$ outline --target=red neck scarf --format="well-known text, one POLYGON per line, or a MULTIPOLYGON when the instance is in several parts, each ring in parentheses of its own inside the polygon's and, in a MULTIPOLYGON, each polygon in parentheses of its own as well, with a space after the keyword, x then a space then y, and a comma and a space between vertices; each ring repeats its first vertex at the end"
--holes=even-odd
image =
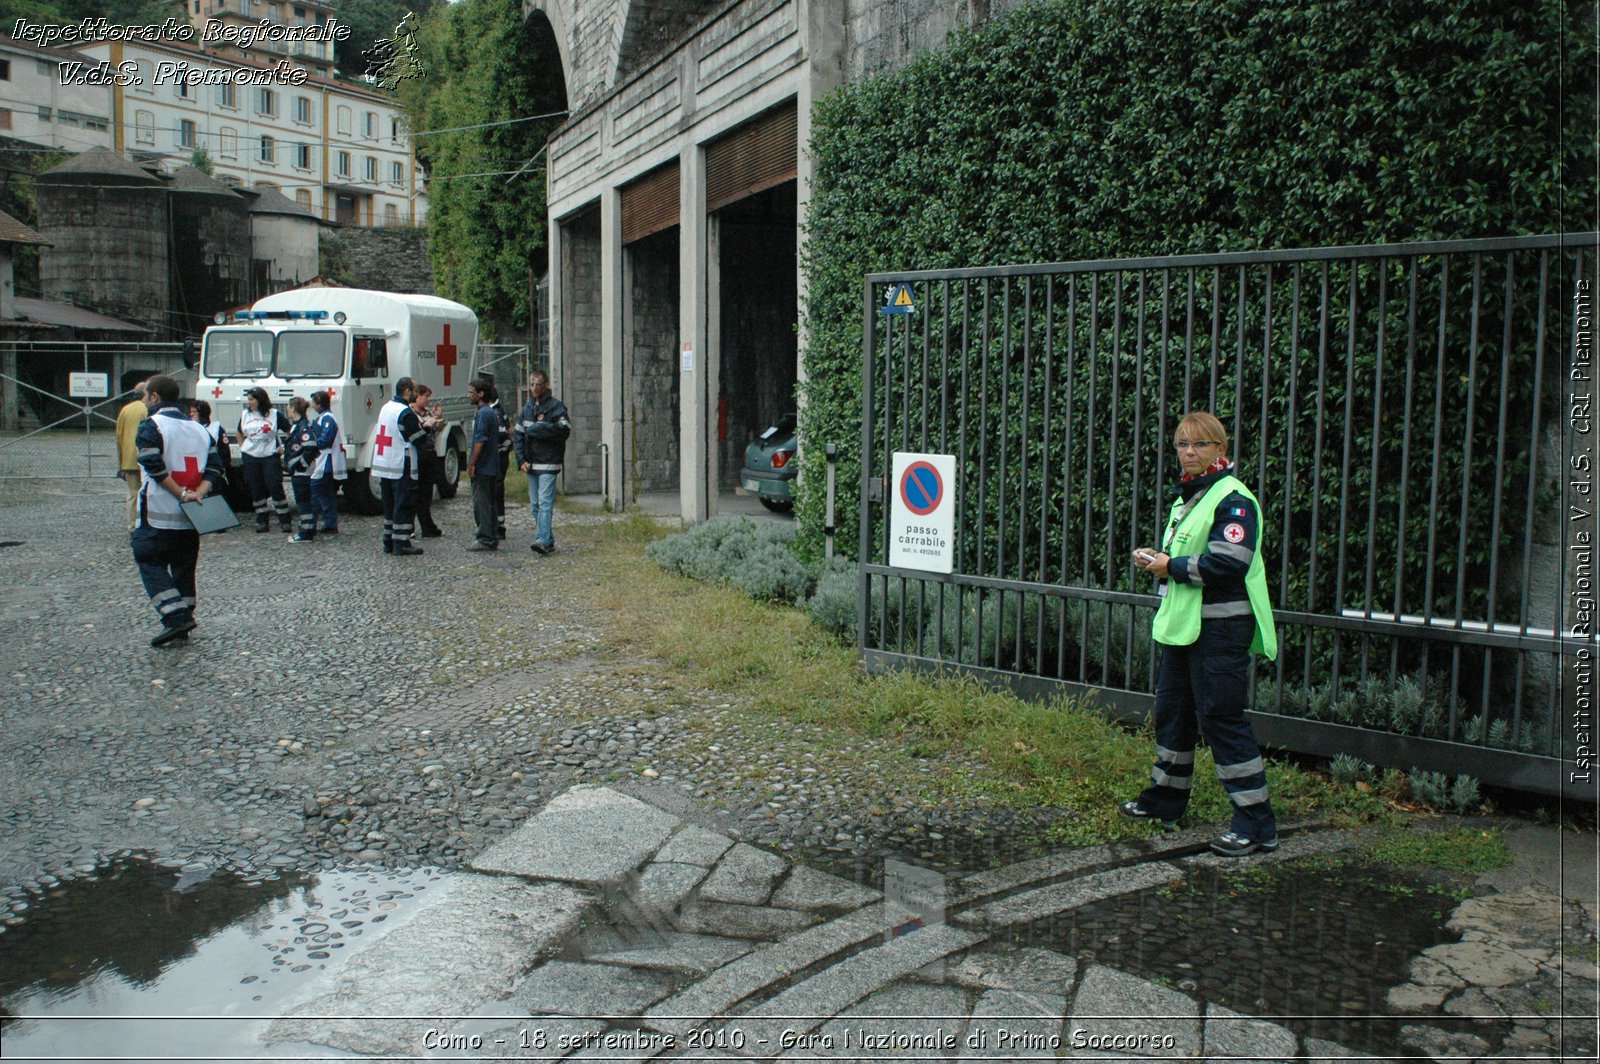
POLYGON ((1183 474, 1180 479, 1180 483, 1186 483, 1192 480, 1214 474, 1230 468, 1232 464, 1230 460, 1225 457, 1219 457, 1210 464, 1207 468, 1196 474, 1183 474))

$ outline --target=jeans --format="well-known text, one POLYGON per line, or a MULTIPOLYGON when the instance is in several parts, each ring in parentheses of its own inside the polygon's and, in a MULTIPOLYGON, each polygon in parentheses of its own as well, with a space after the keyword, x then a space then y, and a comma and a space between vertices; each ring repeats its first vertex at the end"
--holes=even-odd
POLYGON ((475 536, 479 544, 493 547, 498 545, 494 496, 494 488, 498 477, 493 474, 480 474, 473 477, 472 486, 473 511, 476 529, 475 536))
POLYGON ((1150 784, 1140 796, 1139 805, 1156 817, 1175 820, 1183 814, 1189 800, 1197 739, 1203 734, 1212 752, 1215 769, 1233 806, 1231 831, 1262 842, 1276 838, 1276 827, 1259 749, 1246 715, 1251 664, 1249 649, 1256 625, 1253 616, 1203 620, 1198 640, 1190 646, 1163 646, 1153 718, 1157 753, 1150 784))
POLYGON ((530 507, 536 526, 535 543, 547 547, 553 547, 553 533, 552 529, 553 509, 558 472, 531 472, 527 473, 529 484, 530 507))

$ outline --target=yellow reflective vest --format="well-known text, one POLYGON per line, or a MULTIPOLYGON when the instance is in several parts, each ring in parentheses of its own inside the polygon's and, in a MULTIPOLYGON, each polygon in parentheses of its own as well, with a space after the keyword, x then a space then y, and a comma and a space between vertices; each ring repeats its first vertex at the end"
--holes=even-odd
MULTIPOLYGON (((1256 550, 1246 571, 1245 586, 1256 625, 1250 651, 1275 660, 1277 653, 1277 637, 1268 594, 1261 548, 1266 539, 1264 516, 1260 505, 1251 491, 1235 476, 1219 478, 1180 520, 1183 502, 1175 500, 1169 519, 1166 552, 1169 556, 1186 557, 1204 553, 1208 544, 1217 506, 1231 493, 1240 493, 1256 507, 1258 524, 1256 550)), ((1198 639, 1201 628, 1203 591, 1202 587, 1168 579, 1166 593, 1153 621, 1153 637, 1156 642, 1175 646, 1191 645, 1198 639)))

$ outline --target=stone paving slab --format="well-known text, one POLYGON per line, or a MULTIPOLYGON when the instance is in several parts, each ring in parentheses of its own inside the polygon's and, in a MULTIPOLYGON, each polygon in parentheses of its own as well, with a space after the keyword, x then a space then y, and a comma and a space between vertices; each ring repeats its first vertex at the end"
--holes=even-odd
POLYGON ((840 915, 877 900, 881 896, 879 892, 834 875, 796 864, 789 876, 772 896, 771 903, 775 906, 840 915))
POLYGON ((969 903, 1043 881, 1076 874, 1094 866, 1110 862, 1118 856, 1118 851, 1110 846, 1090 846, 1063 851, 969 875, 957 880, 954 885, 952 901, 959 904, 969 903))
POLYGON ((737 843, 725 854, 701 885, 699 895, 702 900, 749 905, 763 905, 768 901, 778 880, 788 868, 788 862, 774 854, 743 843, 737 843))
POLYGON ((1206 1008, 1203 1032, 1204 1052, 1207 1060, 1227 1059, 1234 1064, 1288 1064, 1297 1055, 1298 1039, 1293 1032, 1279 1025, 1246 1016, 1217 1005, 1210 1005, 1206 1008))
POLYGON ((385 1017, 450 1017, 472 1015, 486 1003, 503 998, 532 960, 552 952, 576 928, 592 897, 568 885, 481 876, 464 875, 447 890, 438 892, 405 924, 351 958, 335 978, 335 990, 298 1006, 270 1025, 262 1038, 268 1043, 305 1042, 366 1054, 414 1054, 429 1023, 426 1019, 389 1019, 385 1017))
POLYGON ((729 1010, 743 1000, 832 955, 859 946, 910 915, 897 906, 878 903, 801 932, 785 940, 749 953, 712 973, 706 979, 655 1006, 644 1015, 647 1023, 664 1031, 683 1033, 729 1010))
POLYGON ((678 826, 678 819, 638 800, 600 786, 577 786, 556 797, 527 824, 498 841, 470 863, 473 870, 571 882, 588 886, 612 888, 650 859, 678 826))
POLYGON ((796 910, 714 902, 696 902, 680 914, 674 922, 679 930, 692 933, 722 934, 740 938, 769 941, 795 934, 817 923, 819 919, 817 915, 796 910))
POLYGON ((750 952, 755 946, 746 941, 716 936, 681 933, 671 933, 664 936, 658 944, 638 945, 590 954, 588 959, 597 963, 625 965, 630 967, 684 972, 695 975, 704 975, 750 952))
POLYGON ((873 994, 803 1038, 796 1038, 794 1047, 780 1055, 780 1059, 801 1060, 816 1057, 863 1062, 902 1059, 923 1059, 954 1053, 971 1006, 968 993, 958 987, 912 984, 895 984, 873 994))
POLYGON ((808 1034, 834 1015, 897 979, 979 941, 979 936, 945 925, 924 928, 852 956, 814 976, 788 988, 733 1022, 746 1034, 753 1050, 762 1055, 774 1055, 782 1049, 781 1036, 785 1030, 808 1034))
POLYGON ((552 1014, 579 1017, 596 1017, 636 1014, 667 995, 673 988, 670 977, 658 971, 621 967, 614 965, 553 960, 533 970, 508 998, 511 1005, 537 1015, 552 1014))
POLYGON ((963 1037, 959 1060, 972 1060, 1054 1056, 1063 1044, 1062 1031, 1067 1000, 1065 994, 1045 994, 1005 989, 992 989, 985 992, 974 1006, 971 1019, 963 1037))
POLYGON ((708 868, 715 864, 734 844, 734 839, 692 824, 686 824, 668 839, 655 856, 657 861, 699 865, 708 868))
POLYGON ((707 868, 697 864, 656 861, 646 866, 641 873, 634 894, 634 900, 637 905, 666 914, 674 913, 690 896, 707 874, 707 868))
POLYGON ((1079 1056, 1083 1050, 1137 1057, 1194 1057, 1201 1051, 1200 1009, 1196 1002, 1182 993, 1101 965, 1091 965, 1085 972, 1071 1005, 1065 1040, 1069 1056, 1079 1056))
POLYGON ((1181 876, 1181 871, 1172 864, 1159 862, 1114 869, 1050 885, 1008 897, 954 915, 951 921, 962 926, 985 929, 1002 928, 1045 918, 1070 909, 1109 897, 1167 883, 1181 876))
POLYGON ((1009 947, 1000 949, 973 950, 949 970, 949 977, 964 984, 984 989, 1003 989, 1064 995, 1069 992, 1077 977, 1078 963, 1075 958, 1054 951, 1030 947, 1009 947))

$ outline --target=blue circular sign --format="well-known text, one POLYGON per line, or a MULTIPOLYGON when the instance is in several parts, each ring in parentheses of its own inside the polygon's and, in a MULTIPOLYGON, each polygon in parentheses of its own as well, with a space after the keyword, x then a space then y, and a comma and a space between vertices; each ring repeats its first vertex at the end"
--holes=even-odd
POLYGON ((938 470, 931 464, 925 461, 917 461, 908 466, 902 476, 899 489, 902 502, 911 512, 919 516, 926 516, 938 508, 943 496, 943 482, 938 470))

